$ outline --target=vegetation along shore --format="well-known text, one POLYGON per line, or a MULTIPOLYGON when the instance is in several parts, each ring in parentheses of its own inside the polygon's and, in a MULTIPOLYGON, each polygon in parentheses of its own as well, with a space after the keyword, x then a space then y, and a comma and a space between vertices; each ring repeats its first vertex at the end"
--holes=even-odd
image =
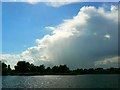
POLYGON ((18 61, 16 66, 14 66, 14 69, 11 69, 10 65, 5 64, 4 62, 0 62, 2 66, 2 75, 29 75, 27 76, 32 75, 74 75, 89 74, 120 74, 120 68, 113 68, 113 67, 105 69, 103 68, 94 68, 84 69, 80 68, 82 69, 79 68, 72 70, 71 71, 67 65, 60 65, 51 67, 47 67, 43 65, 36 66, 33 64, 28 63, 30 62, 22 61, 18 61))

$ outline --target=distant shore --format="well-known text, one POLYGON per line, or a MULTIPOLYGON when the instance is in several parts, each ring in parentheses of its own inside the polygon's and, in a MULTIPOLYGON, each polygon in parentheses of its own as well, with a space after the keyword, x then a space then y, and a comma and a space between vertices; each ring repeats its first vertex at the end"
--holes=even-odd
POLYGON ((16 69, 11 69, 10 65, 6 65, 5 63, 1 63, 2 65, 2 75, 5 76, 9 75, 14 76, 18 75, 21 76, 29 76, 44 75, 79 75, 92 74, 96 74, 94 75, 99 74, 120 74, 120 68, 115 68, 113 67, 105 69, 106 68, 93 68, 85 69, 79 68, 72 70, 71 71, 67 65, 59 65, 51 67, 47 67, 43 65, 36 66, 33 64, 28 63, 30 62, 22 61, 18 61, 17 65, 14 67, 16 69))

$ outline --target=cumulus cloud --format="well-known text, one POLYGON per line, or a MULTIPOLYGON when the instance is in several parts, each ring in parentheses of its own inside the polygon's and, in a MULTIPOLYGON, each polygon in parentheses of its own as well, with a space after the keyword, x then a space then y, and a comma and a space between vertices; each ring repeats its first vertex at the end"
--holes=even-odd
POLYGON ((77 2, 80 2, 82 0, 57 0, 57 3, 56 0, 47 0, 46 6, 47 5, 54 7, 58 7, 66 5, 77 2))
POLYGON ((119 59, 120 61, 120 57, 116 56, 112 57, 106 58, 105 59, 98 61, 95 62, 95 66, 98 67, 106 67, 104 68, 113 67, 119 67, 118 64, 120 63, 119 59))
POLYGON ((108 34, 107 34, 103 37, 106 39, 111 39, 111 36, 108 34))
POLYGON ((1 61, 7 63, 5 64, 10 64, 12 67, 13 69, 14 67, 18 61, 22 60, 20 56, 19 55, 9 54, 0 54, 0 59, 1 61))
MULTIPOLYGON (((93 6, 85 6, 81 8, 77 15, 70 19, 64 20, 64 22, 56 26, 48 26, 44 28, 51 30, 53 32, 50 34, 45 35, 42 39, 36 39, 37 46, 31 47, 21 53, 19 56, 22 60, 25 60, 31 62, 35 64, 39 64, 43 63, 49 65, 63 64, 67 64, 69 67, 74 68, 78 67, 83 68, 87 68, 96 66, 97 65, 93 62, 99 63, 98 59, 99 60, 103 59, 101 58, 106 58, 110 56, 116 56, 118 51, 118 11, 116 7, 114 6, 110 6, 112 7, 108 10, 110 11, 105 11, 104 8, 101 7, 97 9, 93 6)), ((6 60, 8 59, 9 61, 9 58, 6 58, 6 60)), ((15 59, 14 57, 13 61, 15 59)), ((110 59, 113 60, 115 59, 110 59)))

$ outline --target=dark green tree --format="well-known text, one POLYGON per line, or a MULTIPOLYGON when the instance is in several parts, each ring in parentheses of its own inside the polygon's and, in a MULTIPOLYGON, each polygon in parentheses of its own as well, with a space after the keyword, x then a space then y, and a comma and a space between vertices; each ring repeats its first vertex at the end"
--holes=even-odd
POLYGON ((8 65, 7 70, 8 73, 10 74, 12 70, 10 67, 10 65, 8 65))
POLYGON ((36 71, 36 66, 33 65, 35 64, 30 64, 29 68, 30 66, 30 72, 36 72, 37 70, 36 71))
POLYGON ((70 71, 68 67, 66 66, 68 65, 60 65, 59 68, 59 72, 62 73, 68 73, 70 71))
POLYGON ((91 74, 95 73, 93 68, 89 68, 91 69, 88 69, 88 73, 91 74))
POLYGON ((15 66, 15 71, 18 72, 29 72, 30 70, 30 66, 29 62, 22 61, 18 61, 17 66, 15 66))
POLYGON ((95 71, 96 74, 103 73, 104 73, 104 69, 102 68, 96 68, 95 71))
POLYGON ((7 66, 3 61, 2 66, 2 74, 5 75, 7 74, 7 66))
POLYGON ((76 74, 80 74, 81 73, 81 69, 77 68, 77 69, 72 71, 76 74))
POLYGON ((39 72, 42 73, 45 71, 45 66, 44 65, 40 65, 38 68, 39 72))
POLYGON ((53 74, 54 73, 58 73, 59 71, 59 67, 57 66, 53 66, 52 69, 53 74))
POLYGON ((8 71, 11 71, 10 65, 8 65, 8 71))
POLYGON ((48 73, 52 72, 51 71, 51 68, 49 67, 48 67, 44 70, 48 73))

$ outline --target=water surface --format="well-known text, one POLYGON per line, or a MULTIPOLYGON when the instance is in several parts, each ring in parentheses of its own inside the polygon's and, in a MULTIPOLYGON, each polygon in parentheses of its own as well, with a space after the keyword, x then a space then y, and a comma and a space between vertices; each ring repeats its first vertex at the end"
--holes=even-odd
POLYGON ((117 88, 118 86, 118 75, 74 75, 76 76, 68 75, 46 75, 44 76, 3 76, 2 79, 2 87, 5 88, 117 88))

